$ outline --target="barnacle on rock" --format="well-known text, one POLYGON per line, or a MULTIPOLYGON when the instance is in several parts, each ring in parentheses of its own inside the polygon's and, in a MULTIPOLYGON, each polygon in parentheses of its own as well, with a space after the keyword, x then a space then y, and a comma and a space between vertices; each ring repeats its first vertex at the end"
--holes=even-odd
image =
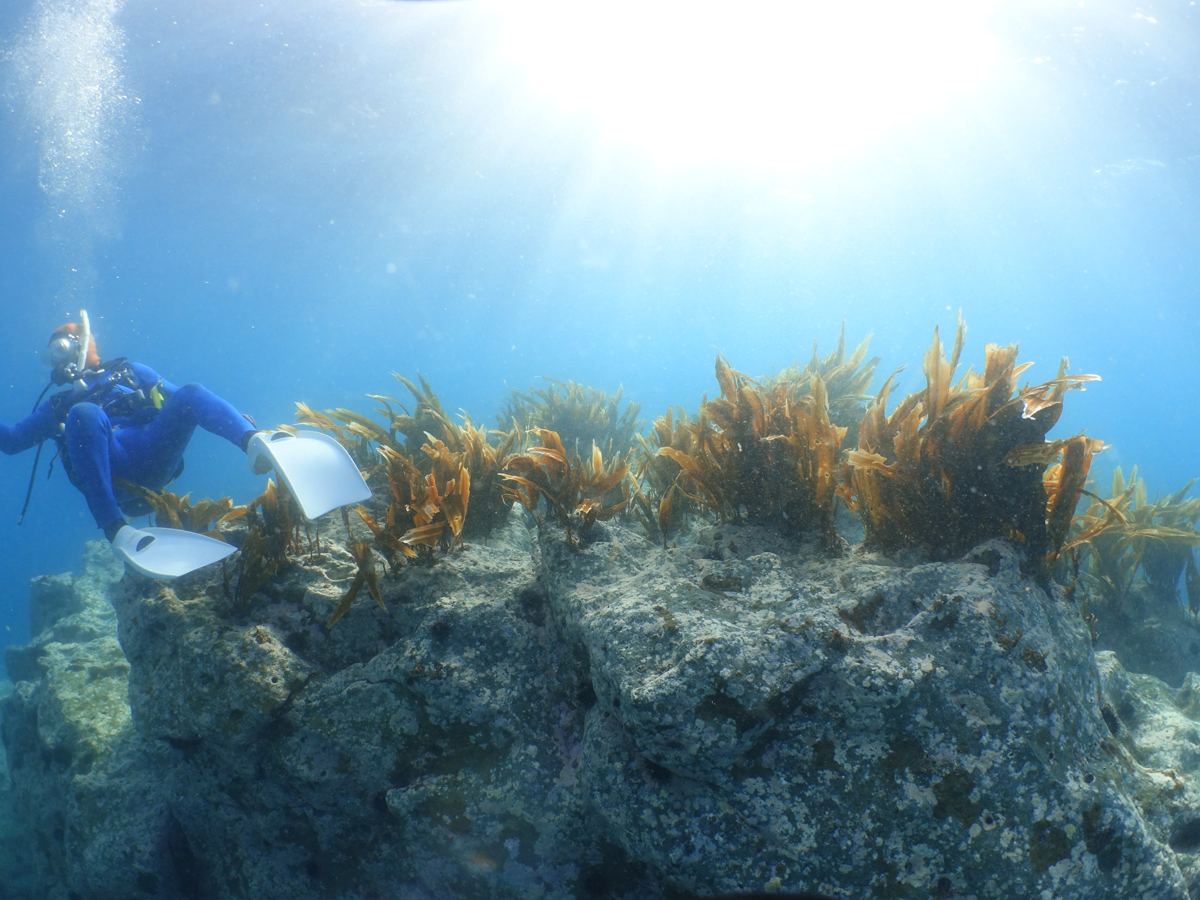
POLYGON ((852 469, 851 488, 845 495, 862 519, 868 543, 890 552, 905 546, 923 548, 937 556, 953 557, 992 537, 1011 537, 1023 542, 1035 569, 1043 573, 1052 548, 1046 521, 1046 495, 1041 472, 1050 459, 1045 454, 1031 461, 1028 446, 1042 447, 1045 435, 1060 417, 1064 393, 1098 377, 1091 375, 1067 375, 1065 358, 1055 378, 1039 385, 1017 389, 1017 380, 1030 364, 1016 365, 1017 346, 986 345, 984 372, 968 371, 956 384, 953 380, 967 331, 960 315, 951 359, 946 360, 937 330, 924 360, 925 390, 907 396, 889 416, 885 410, 893 378, 887 380, 868 409, 860 426, 858 447, 846 456, 852 469))
POLYGON ((594 443, 608 456, 621 455, 631 449, 645 422, 636 419, 641 405, 627 401, 621 409, 622 387, 614 395, 570 381, 564 382, 546 377, 547 387, 530 389, 527 393, 513 389, 496 420, 503 429, 515 423, 522 430, 544 429, 555 432, 565 447, 578 454, 584 453, 594 443))

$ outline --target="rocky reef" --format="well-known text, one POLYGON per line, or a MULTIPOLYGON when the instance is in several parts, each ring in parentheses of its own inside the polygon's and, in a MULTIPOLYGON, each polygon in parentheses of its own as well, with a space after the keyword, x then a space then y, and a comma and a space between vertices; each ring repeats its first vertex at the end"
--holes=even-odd
POLYGON ((1007 540, 993 539, 948 562, 848 547, 840 557, 762 526, 692 523, 667 549, 617 520, 599 523, 573 544, 552 517, 537 523, 518 505, 491 537, 378 580, 385 606, 360 601, 332 629, 325 624, 359 571, 343 524, 325 525, 319 546, 294 557, 259 591, 240 601, 220 567, 167 584, 123 574, 102 544, 89 544, 82 575, 35 579, 32 589, 33 643, 5 652, 14 689, 0 704, 19 841, 7 850, 5 897, 87 900, 145 898, 669 898, 751 890, 818 890, 837 898, 1194 897, 1200 889, 1200 710, 1190 674, 1179 689, 1124 670, 1111 653, 1095 654, 1081 610, 1048 582, 1026 571, 1007 540))

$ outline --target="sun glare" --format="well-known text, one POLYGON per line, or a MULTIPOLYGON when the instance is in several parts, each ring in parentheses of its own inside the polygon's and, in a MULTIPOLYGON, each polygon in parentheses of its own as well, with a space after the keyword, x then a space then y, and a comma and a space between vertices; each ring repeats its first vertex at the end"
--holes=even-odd
POLYGON ((504 6, 502 49, 523 66, 533 87, 567 109, 596 116, 609 140, 640 145, 664 163, 731 161, 788 168, 824 161, 863 146, 893 126, 929 114, 980 82, 995 57, 995 42, 986 29, 989 5, 977 0, 930 0, 908 3, 873 0, 846 3, 767 0, 716 3, 691 0, 613 0, 581 2, 531 0, 504 6))

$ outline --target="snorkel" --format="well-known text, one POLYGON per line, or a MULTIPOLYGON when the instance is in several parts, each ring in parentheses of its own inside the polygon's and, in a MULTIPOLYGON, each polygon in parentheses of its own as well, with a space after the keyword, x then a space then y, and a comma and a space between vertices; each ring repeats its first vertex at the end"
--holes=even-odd
POLYGON ((73 379, 73 386, 75 390, 84 390, 88 387, 81 377, 87 366, 87 358, 91 340, 90 321, 86 310, 80 310, 80 316, 82 327, 82 332, 77 361, 73 365, 68 373, 73 379))

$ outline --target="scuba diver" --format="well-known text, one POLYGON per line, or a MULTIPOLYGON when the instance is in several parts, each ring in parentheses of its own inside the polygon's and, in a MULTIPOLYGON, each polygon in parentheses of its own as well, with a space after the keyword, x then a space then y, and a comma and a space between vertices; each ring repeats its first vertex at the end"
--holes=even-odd
POLYGON ((312 519, 336 507, 368 498, 371 494, 345 450, 322 434, 286 431, 264 432, 226 401, 199 384, 173 385, 147 366, 120 358, 105 362, 99 357, 86 312, 81 310, 80 321, 56 327, 42 356, 52 375, 32 414, 12 427, 0 423, 0 452, 12 455, 53 440, 69 479, 83 494, 98 527, 103 531, 118 556, 152 578, 172 578, 224 558, 237 548, 203 535, 162 528, 135 529, 125 517, 149 514, 149 504, 114 485, 114 479, 122 479, 159 491, 182 473, 184 452, 197 427, 224 438, 248 454, 252 471, 262 475, 274 468, 292 491, 307 518, 312 519), (68 388, 51 394, 43 403, 42 398, 55 386, 68 388))

